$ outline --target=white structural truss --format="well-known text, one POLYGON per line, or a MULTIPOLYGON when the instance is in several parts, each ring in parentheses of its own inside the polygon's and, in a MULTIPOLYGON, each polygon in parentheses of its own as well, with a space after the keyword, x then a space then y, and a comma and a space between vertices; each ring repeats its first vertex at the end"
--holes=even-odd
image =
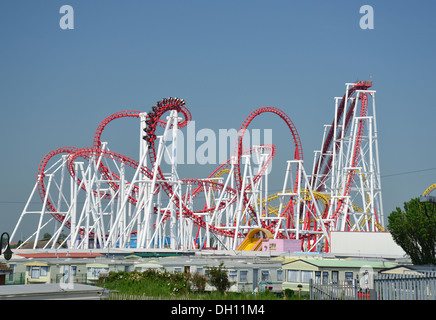
POLYGON ((35 232, 23 241, 32 242, 35 249, 44 231, 53 235, 44 248, 54 248, 60 244, 72 249, 107 248, 129 248, 140 249, 169 248, 175 250, 214 248, 236 250, 249 232, 255 229, 268 230, 274 238, 300 240, 304 251, 329 251, 329 235, 331 231, 383 232, 383 214, 375 110, 375 91, 369 89, 371 82, 346 83, 346 93, 342 98, 335 98, 335 115, 332 125, 326 125, 320 151, 316 151, 311 175, 306 173, 298 134, 290 119, 279 109, 269 107, 255 110, 242 124, 234 155, 205 179, 180 179, 177 168, 177 134, 190 120, 190 113, 184 106, 184 101, 177 98, 162 99, 149 113, 134 111, 124 111, 107 117, 96 130, 93 148, 62 148, 51 151, 42 160, 35 184, 10 239, 15 237, 26 215, 38 216, 35 232), (253 145, 242 151, 242 137, 251 120, 265 112, 272 112, 281 118, 288 126, 293 136, 295 147, 294 159, 288 160, 281 193, 268 195, 268 171, 276 150, 274 145, 253 145), (100 142, 101 131, 112 121, 124 117, 138 118, 140 123, 139 162, 110 150, 107 142, 100 142), (31 205, 37 200, 40 204, 36 209, 31 205), (164 113, 170 114, 163 120, 164 113))
POLYGON ((326 124, 320 150, 315 152, 314 164, 312 174, 312 187, 315 191, 323 193, 329 200, 329 205, 323 220, 329 231, 355 231, 370 232, 385 231, 383 224, 383 217, 382 194, 377 133, 375 99, 375 91, 367 89, 372 83, 370 82, 360 82, 363 86, 356 86, 356 83, 347 83, 345 97, 335 97, 335 117, 331 126, 326 124))

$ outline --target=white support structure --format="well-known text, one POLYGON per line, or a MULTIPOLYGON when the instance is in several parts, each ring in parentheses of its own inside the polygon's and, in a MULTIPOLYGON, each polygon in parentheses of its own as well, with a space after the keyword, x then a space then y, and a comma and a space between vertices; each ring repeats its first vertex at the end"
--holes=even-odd
MULTIPOLYGON (((324 154, 319 153, 315 154, 315 162, 322 156, 326 158, 330 157, 331 162, 327 164, 329 167, 328 172, 313 172, 313 189, 322 192, 331 199, 327 218, 329 231, 352 231, 371 232, 384 231, 383 222, 382 192, 380 174, 375 107, 375 91, 366 89, 355 90, 352 97, 349 91, 356 83, 347 83, 345 98, 335 98, 335 117, 332 125, 328 129, 333 128, 333 140, 330 149, 324 149, 324 154), (342 110, 342 114, 338 113, 338 109, 341 99, 346 99, 342 110)), ((323 136, 322 147, 326 144, 326 135, 323 136)))
MULTIPOLYGON (((247 150, 234 155, 206 179, 181 179, 177 170, 178 132, 183 125, 178 109, 172 106, 159 134, 153 141, 153 147, 143 139, 144 132, 155 133, 150 114, 139 112, 125 114, 139 118, 139 162, 110 151, 107 143, 103 142, 92 148, 62 148, 48 154, 34 187, 11 236, 11 242, 27 215, 37 215, 38 219, 35 232, 23 242, 34 241, 33 248, 37 248, 37 241, 44 232, 54 233, 44 248, 56 248, 60 245, 72 249, 113 248, 189 250, 211 248, 235 251, 249 232, 255 229, 267 229, 275 238, 300 240, 304 251, 328 251, 330 247, 330 231, 347 231, 370 232, 383 231, 383 213, 375 105, 375 91, 367 89, 372 85, 365 82, 347 83, 345 96, 333 99, 335 113, 333 123, 324 127, 321 148, 315 152, 311 176, 306 174, 303 159, 288 160, 281 192, 272 195, 268 193, 268 174, 275 149, 273 145, 248 146, 247 150), (34 210, 29 206, 38 193, 42 206, 34 210)), ((100 129, 115 118, 118 114, 104 122, 100 129)), ((277 112, 283 119, 285 113, 277 112)))

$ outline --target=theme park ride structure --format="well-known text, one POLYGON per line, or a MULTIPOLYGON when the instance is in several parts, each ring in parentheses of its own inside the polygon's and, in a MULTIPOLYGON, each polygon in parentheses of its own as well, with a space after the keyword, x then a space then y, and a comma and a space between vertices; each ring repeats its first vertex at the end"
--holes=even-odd
POLYGON ((436 203, 436 197, 431 195, 431 194, 436 188, 436 184, 432 184, 426 189, 420 197, 420 202, 423 202, 436 203))
POLYGON ((302 146, 298 132, 291 119, 280 109, 273 107, 262 107, 250 113, 239 128, 234 155, 203 179, 180 179, 177 168, 177 133, 191 122, 191 115, 182 99, 168 98, 158 102, 149 113, 134 110, 117 112, 102 121, 95 131, 92 148, 63 147, 49 152, 39 165, 36 183, 12 233, 13 239, 24 217, 30 214, 38 214, 36 230, 25 242, 40 238, 42 230, 54 223, 54 233, 44 248, 57 248, 62 233, 68 230, 62 244, 72 249, 107 248, 128 248, 143 249, 166 248, 185 250, 211 248, 235 250, 252 230, 265 230, 269 238, 300 240, 303 251, 330 251, 330 231, 383 232, 383 215, 375 111, 375 91, 369 89, 373 84, 367 80, 346 84, 345 96, 335 98, 335 111, 333 123, 325 128, 320 150, 315 152, 312 174, 308 175, 304 166, 302 146), (268 195, 268 170, 276 152, 276 145, 254 145, 244 149, 243 138, 251 122, 266 113, 276 114, 291 132, 291 150, 281 192, 268 195), (102 131, 113 121, 128 117, 140 119, 139 161, 110 150, 107 142, 101 142, 102 131), (39 196, 42 206, 36 210, 29 209, 33 198, 39 196), (169 161, 163 161, 165 155, 169 161))

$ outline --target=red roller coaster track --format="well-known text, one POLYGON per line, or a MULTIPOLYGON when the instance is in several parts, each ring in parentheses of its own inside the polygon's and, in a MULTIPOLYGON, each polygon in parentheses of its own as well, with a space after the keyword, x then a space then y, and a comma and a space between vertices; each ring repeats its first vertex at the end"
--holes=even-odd
MULTIPOLYGON (((277 215, 279 219, 258 221, 258 215, 248 195, 252 187, 264 174, 275 155, 277 148, 273 145, 262 145, 261 147, 268 152, 268 157, 251 182, 245 185, 241 168, 243 156, 258 152, 254 147, 243 151, 244 136, 253 120, 267 113, 276 114, 284 123, 292 135, 290 159, 303 161, 303 150, 298 132, 289 116, 280 109, 273 107, 264 107, 256 109, 247 116, 240 126, 234 152, 235 160, 229 159, 218 167, 205 179, 179 179, 179 183, 195 187, 189 197, 194 198, 208 187, 229 194, 227 202, 222 201, 206 208, 194 210, 186 205, 184 197, 173 190, 174 186, 163 174, 157 154, 157 127, 167 127, 167 121, 163 120, 164 114, 175 111, 184 117, 177 122, 177 129, 185 128, 192 118, 184 100, 170 97, 157 102, 148 113, 135 110, 120 111, 105 118, 98 126, 94 134, 92 147, 87 148, 65 147, 53 150, 44 156, 38 168, 38 191, 48 210, 56 220, 71 228, 70 221, 64 221, 65 215, 57 212, 56 207, 48 196, 46 184, 44 180, 50 160, 60 156, 66 158, 68 172, 82 189, 86 189, 75 170, 75 164, 79 158, 94 162, 103 179, 116 194, 120 190, 119 176, 105 165, 103 159, 110 159, 115 162, 123 164, 139 172, 150 180, 154 179, 159 181, 152 193, 156 194, 162 189, 175 206, 180 208, 177 215, 191 220, 197 227, 207 229, 213 233, 227 237, 244 237, 245 232, 222 228, 218 225, 207 223, 204 218, 204 214, 219 210, 241 198, 253 225, 257 225, 270 231, 276 230, 278 220, 286 218, 286 229, 294 228, 292 217, 295 203, 291 199, 277 215), (112 121, 125 118, 139 118, 145 115, 145 125, 143 139, 146 143, 150 163, 146 166, 135 160, 115 152, 106 150, 101 140, 103 131, 112 121), (215 175, 232 166, 235 186, 231 187, 212 179, 215 175)), ((349 89, 340 102, 334 121, 327 134, 321 149, 320 156, 316 159, 310 185, 315 192, 323 192, 324 182, 332 169, 333 150, 342 133, 347 131, 353 119, 359 101, 361 102, 360 117, 357 126, 357 137, 352 156, 351 167, 355 167, 358 161, 365 124, 363 118, 367 116, 368 93, 363 92, 372 86, 371 82, 358 81, 349 89), (355 93, 359 93, 348 109, 344 109, 355 93), (315 187, 314 175, 320 178, 315 187), (337 126, 343 120, 343 125, 337 126)), ((301 239, 314 237, 323 228, 318 222, 313 222, 309 215, 305 216, 304 229, 314 232, 300 235, 301 239)), ((128 201, 135 206, 139 203, 136 197, 139 193, 139 188, 132 183, 128 201)), ((344 199, 349 193, 353 184, 355 172, 351 171, 347 178, 343 195, 344 199)), ((340 201, 331 219, 337 219, 343 208, 344 202, 340 201)), ((164 223, 170 217, 170 213, 161 209, 164 223)), ((295 193, 301 178, 297 172, 294 188, 295 193)), ((100 193, 99 198, 110 198, 114 194, 100 193)), ((278 232, 277 237, 281 238, 294 236, 278 232)), ((326 219, 328 206, 321 214, 326 219)), ((316 211, 313 204, 310 210, 316 211)), ((78 231, 83 235, 84 229, 78 231)))
MULTIPOLYGON (((60 154, 66 154, 68 158, 68 170, 71 176, 75 177, 74 162, 79 158, 88 159, 108 158, 125 164, 134 169, 138 168, 138 161, 112 151, 102 149, 101 135, 103 131, 112 121, 123 118, 139 118, 141 111, 129 110, 115 113, 104 119, 97 128, 94 135, 92 148, 84 148, 66 147, 57 149, 50 152, 43 158, 38 169, 39 182, 38 187, 41 199, 46 198, 46 191, 44 180, 45 173, 48 162, 54 157, 60 154)), ((146 116, 147 127, 144 129, 145 133, 144 138, 147 142, 149 147, 149 157, 151 161, 150 167, 154 167, 156 160, 156 150, 155 145, 156 137, 155 133, 157 126, 165 127, 166 121, 161 119, 164 114, 172 110, 184 115, 184 120, 178 123, 178 128, 184 128, 191 120, 191 115, 183 100, 176 98, 168 98, 158 102, 146 116)), ((273 113, 280 117, 285 123, 291 132, 295 145, 294 159, 302 159, 303 155, 301 143, 297 130, 290 118, 280 109, 272 107, 266 107, 253 110, 241 125, 236 146, 237 160, 235 168, 237 189, 227 187, 226 192, 233 195, 241 191, 242 179, 240 167, 242 155, 253 152, 252 148, 244 152, 242 148, 242 140, 245 132, 252 121, 263 113, 273 113)), ((202 217, 196 214, 205 212, 204 210, 192 211, 182 203, 182 214, 193 221, 198 226, 204 228, 208 227, 212 232, 230 237, 234 237, 234 232, 218 228, 213 225, 206 225, 202 217)), ((113 190, 117 191, 119 187, 116 181, 118 179, 117 175, 109 170, 101 161, 98 168, 101 174, 113 190)), ((208 181, 201 179, 182 179, 183 183, 189 183, 198 186, 193 193, 193 197, 202 190, 204 185, 213 186, 218 189, 223 189, 224 185, 217 182, 208 181)), ((254 181, 258 180, 267 168, 275 154, 275 145, 264 145, 270 152, 268 159, 254 179, 254 181)), ((167 183, 159 184, 175 205, 179 205, 179 198, 173 192, 171 184, 167 183)), ((56 212, 55 207, 48 198, 46 206, 59 223, 63 221, 64 216, 56 212)), ((153 178, 152 170, 143 166, 140 171, 149 178, 153 178)), ((157 178, 162 181, 167 180, 158 165, 157 178)), ((230 164, 230 159, 217 168, 209 177, 230 164)), ((136 200, 131 194, 128 199, 132 204, 136 204, 136 200)), ((252 219, 256 219, 253 208, 249 205, 252 219)), ((271 229, 275 224, 268 225, 262 224, 266 228, 271 229)), ((248 201, 245 192, 243 192, 245 205, 248 201)), ((70 228, 70 223, 66 221, 65 226, 70 228)), ((251 185, 247 185, 244 190, 249 190, 251 185)), ((77 177, 77 184, 82 183, 77 177)), ((205 211, 213 211, 213 207, 205 211)))

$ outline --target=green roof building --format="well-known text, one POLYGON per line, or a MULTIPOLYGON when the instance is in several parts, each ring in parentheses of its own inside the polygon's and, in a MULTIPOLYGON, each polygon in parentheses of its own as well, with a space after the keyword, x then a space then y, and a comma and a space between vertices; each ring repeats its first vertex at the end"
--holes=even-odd
POLYGON ((334 284, 341 285, 358 284, 362 287, 367 287, 371 286, 368 279, 372 279, 370 275, 395 266, 395 264, 383 261, 353 260, 349 259, 299 259, 289 262, 285 262, 282 267, 284 272, 283 290, 290 289, 296 291, 300 290, 308 292, 310 278, 316 283, 325 284, 334 284))

